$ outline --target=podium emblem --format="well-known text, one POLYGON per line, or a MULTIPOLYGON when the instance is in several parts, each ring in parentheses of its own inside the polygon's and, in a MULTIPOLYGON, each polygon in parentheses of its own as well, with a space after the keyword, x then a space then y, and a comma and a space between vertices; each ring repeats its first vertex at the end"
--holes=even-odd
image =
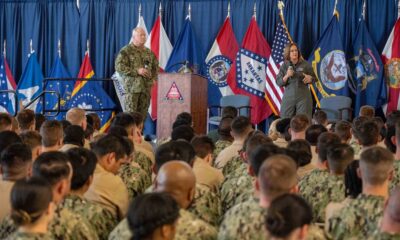
POLYGON ((176 83, 174 82, 173 82, 166 95, 164 99, 164 100, 169 101, 183 101, 183 98, 180 92, 176 83))

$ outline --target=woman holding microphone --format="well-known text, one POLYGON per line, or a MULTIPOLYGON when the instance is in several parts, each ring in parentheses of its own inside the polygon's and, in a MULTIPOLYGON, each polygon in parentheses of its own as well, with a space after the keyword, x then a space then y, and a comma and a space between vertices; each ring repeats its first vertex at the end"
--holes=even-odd
POLYGON ((315 81, 315 75, 310 64, 302 58, 299 49, 295 43, 289 43, 284 50, 284 58, 285 62, 281 65, 279 72, 276 79, 277 85, 281 87, 285 87, 285 89, 281 104, 280 114, 281 118, 290 118, 299 113, 306 114, 311 120, 312 114, 312 100, 310 91, 308 85, 315 81))

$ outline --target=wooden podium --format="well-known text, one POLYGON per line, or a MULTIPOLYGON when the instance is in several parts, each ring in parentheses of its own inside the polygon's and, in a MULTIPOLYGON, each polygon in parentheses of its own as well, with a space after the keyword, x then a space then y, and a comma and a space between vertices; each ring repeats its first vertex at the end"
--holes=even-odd
POLYGON ((187 73, 188 74, 172 73, 161 73, 158 75, 157 118, 157 139, 164 139, 170 136, 172 129, 172 125, 175 120, 177 115, 182 112, 190 112, 193 118, 194 130, 196 134, 206 134, 207 102, 207 80, 200 75, 187 73))

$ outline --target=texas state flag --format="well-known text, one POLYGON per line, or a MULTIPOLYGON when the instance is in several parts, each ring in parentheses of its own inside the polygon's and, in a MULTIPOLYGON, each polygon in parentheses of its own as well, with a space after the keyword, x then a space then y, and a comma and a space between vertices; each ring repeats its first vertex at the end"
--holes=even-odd
POLYGON ((209 82, 208 87, 208 101, 209 105, 219 105, 219 101, 222 96, 233 95, 232 89, 230 87, 227 82, 228 73, 235 58, 239 48, 236 38, 233 31, 229 15, 225 20, 219 32, 205 61, 206 65, 206 75, 209 82))

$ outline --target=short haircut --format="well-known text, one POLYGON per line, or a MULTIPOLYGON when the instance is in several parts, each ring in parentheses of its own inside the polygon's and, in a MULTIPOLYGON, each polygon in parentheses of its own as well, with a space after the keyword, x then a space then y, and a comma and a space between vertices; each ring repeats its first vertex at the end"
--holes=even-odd
POLYGON ((172 140, 176 140, 181 139, 186 141, 189 142, 192 140, 195 135, 194 131, 192 127, 188 125, 184 125, 175 128, 172 130, 171 137, 172 140))
POLYGON ((126 129, 124 127, 120 126, 111 126, 108 130, 108 134, 111 134, 122 137, 128 137, 128 133, 126 129))
POLYGON ((378 125, 373 121, 369 120, 362 123, 361 124, 354 132, 356 138, 357 138, 361 145, 366 146, 370 146, 374 145, 378 143, 379 133, 378 125))
POLYGON ((84 146, 85 138, 85 132, 81 126, 75 125, 70 125, 72 126, 68 126, 64 131, 64 144, 73 144, 82 147, 84 146))
POLYGON ((311 145, 306 140, 302 139, 295 139, 297 140, 290 141, 287 146, 287 149, 293 151, 296 156, 296 163, 297 161, 299 167, 301 167, 311 163, 312 158, 311 145))
POLYGON ((238 114, 238 109, 235 107, 231 106, 227 106, 222 108, 222 112, 221 116, 222 118, 226 117, 235 118, 238 114))
POLYGON ((318 138, 317 148, 318 150, 318 157, 320 161, 324 161, 327 160, 327 154, 329 146, 333 144, 337 144, 341 143, 341 141, 338 135, 334 133, 328 132, 323 132, 318 138))
POLYGON ((305 199, 297 195, 288 193, 280 196, 273 200, 270 205, 267 213, 265 219, 265 224, 267 229, 269 233, 272 237, 281 238, 285 238, 289 236, 295 229, 303 227, 305 225, 310 225, 313 218, 312 214, 312 210, 310 206, 305 199))
POLYGON ((71 190, 77 190, 83 187, 85 184, 94 173, 96 167, 97 159, 95 154, 91 151, 82 147, 76 148, 69 149, 66 153, 68 157, 72 167, 73 171, 71 182, 71 190))
POLYGON ((327 159, 330 172, 331 171, 335 174, 344 174, 346 168, 350 162, 354 160, 354 152, 353 148, 349 145, 347 144, 342 143, 338 144, 333 144, 328 148, 327 155, 327 159))
POLYGON ((134 120, 136 126, 142 125, 143 124, 145 119, 143 115, 141 113, 137 112, 132 112, 130 113, 134 120))
POLYGON ((127 216, 128 225, 130 230, 135 233, 131 240, 150 239, 155 230, 165 225, 172 225, 176 222, 179 217, 179 211, 180 207, 173 197, 166 193, 145 193, 135 198, 130 205, 127 216))
POLYGON ((327 123, 328 119, 326 112, 322 110, 319 110, 315 112, 313 116, 313 120, 314 124, 318 124, 325 125, 323 124, 327 123))
POLYGON ((363 116, 359 116, 355 118, 354 117, 352 124, 352 131, 354 132, 358 131, 357 130, 361 125, 363 123, 366 121, 368 121, 368 118, 363 116))
POLYGON ((288 126, 290 126, 290 123, 291 119, 289 118, 283 118, 278 121, 276 125, 276 129, 279 133, 283 135, 287 130, 288 126))
POLYGON ((132 115, 128 113, 121 112, 114 116, 113 120, 112 121, 112 125, 110 126, 120 126, 125 128, 126 129, 136 126, 135 121, 132 115))
POLYGON ((307 115, 303 114, 298 114, 293 117, 292 118, 290 122, 290 127, 292 131, 296 132, 300 132, 305 131, 310 124, 310 121, 307 115))
POLYGON ((42 145, 45 147, 51 147, 56 145, 58 141, 63 139, 63 128, 60 122, 56 120, 46 120, 42 125, 40 131, 41 137, 42 135, 42 145))
POLYGON ((21 143, 15 143, 10 145, 2 151, 0 159, 0 167, 2 170, 3 174, 7 174, 7 175, 19 173, 27 167, 25 166, 27 166, 32 163, 32 152, 29 146, 25 144, 21 143))
POLYGON ((395 126, 396 122, 400 122, 400 110, 396 110, 390 113, 386 116, 386 125, 387 127, 391 126, 395 126))
POLYGON ((62 124, 63 129, 64 131, 67 127, 72 125, 70 122, 64 119, 59 122, 62 124))
POLYGON ((53 195, 51 187, 45 179, 36 177, 33 177, 28 179, 22 179, 17 181, 12 188, 10 197, 11 203, 11 208, 12 208, 10 217, 17 226, 25 225, 35 223, 47 210, 49 205, 53 199, 53 195))
POLYGON ((40 132, 34 131, 24 131, 24 132, 20 134, 20 136, 22 140, 22 142, 30 146, 31 150, 39 146, 41 146, 42 142, 42 136, 38 133, 40 132))
POLYGON ((320 124, 316 124, 314 125, 310 125, 306 130, 305 134, 305 138, 312 146, 316 146, 318 141, 318 137, 322 134, 321 133, 329 131, 322 125, 320 124))
POLYGON ((359 114, 359 116, 364 116, 368 118, 373 118, 375 115, 375 108, 373 106, 365 105, 363 106, 361 106, 359 114))
MULTIPOLYGON (((387 129, 385 138, 384 143, 387 149, 391 151, 392 153, 396 153, 397 147, 392 141, 392 137, 396 136, 396 143, 397 141, 400 145, 399 139, 400 141, 400 126, 389 126, 387 129), (397 128, 399 128, 399 138, 397 138, 397 128)), ((396 125, 398 124, 397 122, 396 125)))
POLYGON ((343 142, 347 142, 350 138, 351 140, 351 129, 352 127, 350 122, 342 120, 341 120, 337 122, 336 122, 335 126, 334 131, 340 138, 343 142))
POLYGON ((247 130, 251 128, 252 126, 249 118, 248 118, 244 116, 239 116, 234 118, 231 124, 231 128, 233 133, 237 135, 242 136, 245 134, 246 134, 247 130))
POLYGON ((192 125, 193 121, 192 116, 190 113, 186 112, 181 112, 183 113, 179 113, 176 118, 176 120, 182 119, 188 122, 189 125, 192 125))
POLYGON ((73 125, 81 125, 86 119, 86 113, 84 109, 79 108, 75 107, 76 108, 71 108, 71 109, 67 111, 66 116, 66 120, 67 120, 73 125))
POLYGON ((123 141, 124 141, 122 137, 120 137, 113 135, 108 134, 100 138, 96 141, 91 143, 91 150, 95 153, 98 158, 100 158, 110 153, 115 153, 115 157, 117 161, 118 160, 122 158, 126 155, 126 149, 124 146, 123 141))
POLYGON ((277 146, 271 143, 267 144, 265 144, 257 146, 254 151, 250 153, 249 160, 250 158, 250 165, 252 168, 256 176, 257 175, 258 177, 259 171, 264 161, 271 156, 272 156, 276 154, 282 154, 283 150, 277 146))
POLYGON ((2 131, 9 130, 10 130, 10 129, 12 125, 12 116, 11 118, 10 114, 6 113, 0 113, 0 132, 2 131))
POLYGON ((28 130, 31 125, 34 124, 35 118, 35 112, 29 109, 24 109, 17 114, 16 118, 18 122, 18 125, 21 130, 28 130))
POLYGON ((378 146, 374 146, 366 149, 361 153, 360 158, 360 168, 363 182, 375 186, 383 184, 388 178, 390 173, 393 169, 394 156, 390 151, 384 148, 378 146))
POLYGON ((278 196, 282 194, 287 193, 297 184, 297 168, 296 163, 293 159, 288 156, 282 154, 278 154, 272 156, 265 160, 261 167, 259 171, 258 180, 259 178, 261 192, 264 196, 268 196, 272 200, 278 196))
POLYGON ((6 130, 8 131, 4 131, 0 132, 0 155, 5 148, 14 143, 22 143, 22 140, 18 134, 12 131, 6 130))
POLYGON ((271 139, 261 131, 254 131, 250 133, 249 133, 248 137, 245 140, 243 146, 243 151, 245 151, 248 155, 252 152, 253 152, 256 147, 260 145, 266 144, 273 143, 271 139))
POLYGON ((218 130, 218 134, 226 138, 232 137, 231 134, 231 124, 233 120, 233 118, 229 117, 223 117, 220 122, 219 125, 218 130))
POLYGON ((35 130, 38 131, 39 131, 42 124, 46 121, 46 117, 42 114, 40 113, 36 113, 35 116, 35 130))
POLYGON ((191 126, 191 124, 185 119, 178 119, 174 121, 172 125, 172 129, 174 129, 181 126, 191 126))
POLYGON ((348 197, 355 199, 362 191, 362 181, 360 177, 358 176, 357 171, 359 168, 359 160, 355 160, 351 162, 350 162, 346 168, 345 171, 345 196, 348 197))
POLYGON ((41 177, 45 179, 53 186, 60 181, 68 178, 72 170, 68 163, 69 160, 67 155, 65 153, 57 151, 50 151, 52 152, 47 152, 40 154, 34 162, 32 172, 34 176, 41 177))
POLYGON ((191 144, 187 142, 183 141, 171 141, 166 143, 165 143, 158 147, 158 148, 155 155, 155 167, 157 171, 161 168, 162 165, 170 161, 177 160, 183 161, 187 163, 191 166, 193 166, 193 162, 195 157, 195 151, 191 144))
POLYGON ((205 158, 208 154, 212 154, 214 152, 215 146, 212 140, 212 139, 207 136, 197 136, 192 139, 191 144, 193 147, 197 156, 201 158, 205 158))

